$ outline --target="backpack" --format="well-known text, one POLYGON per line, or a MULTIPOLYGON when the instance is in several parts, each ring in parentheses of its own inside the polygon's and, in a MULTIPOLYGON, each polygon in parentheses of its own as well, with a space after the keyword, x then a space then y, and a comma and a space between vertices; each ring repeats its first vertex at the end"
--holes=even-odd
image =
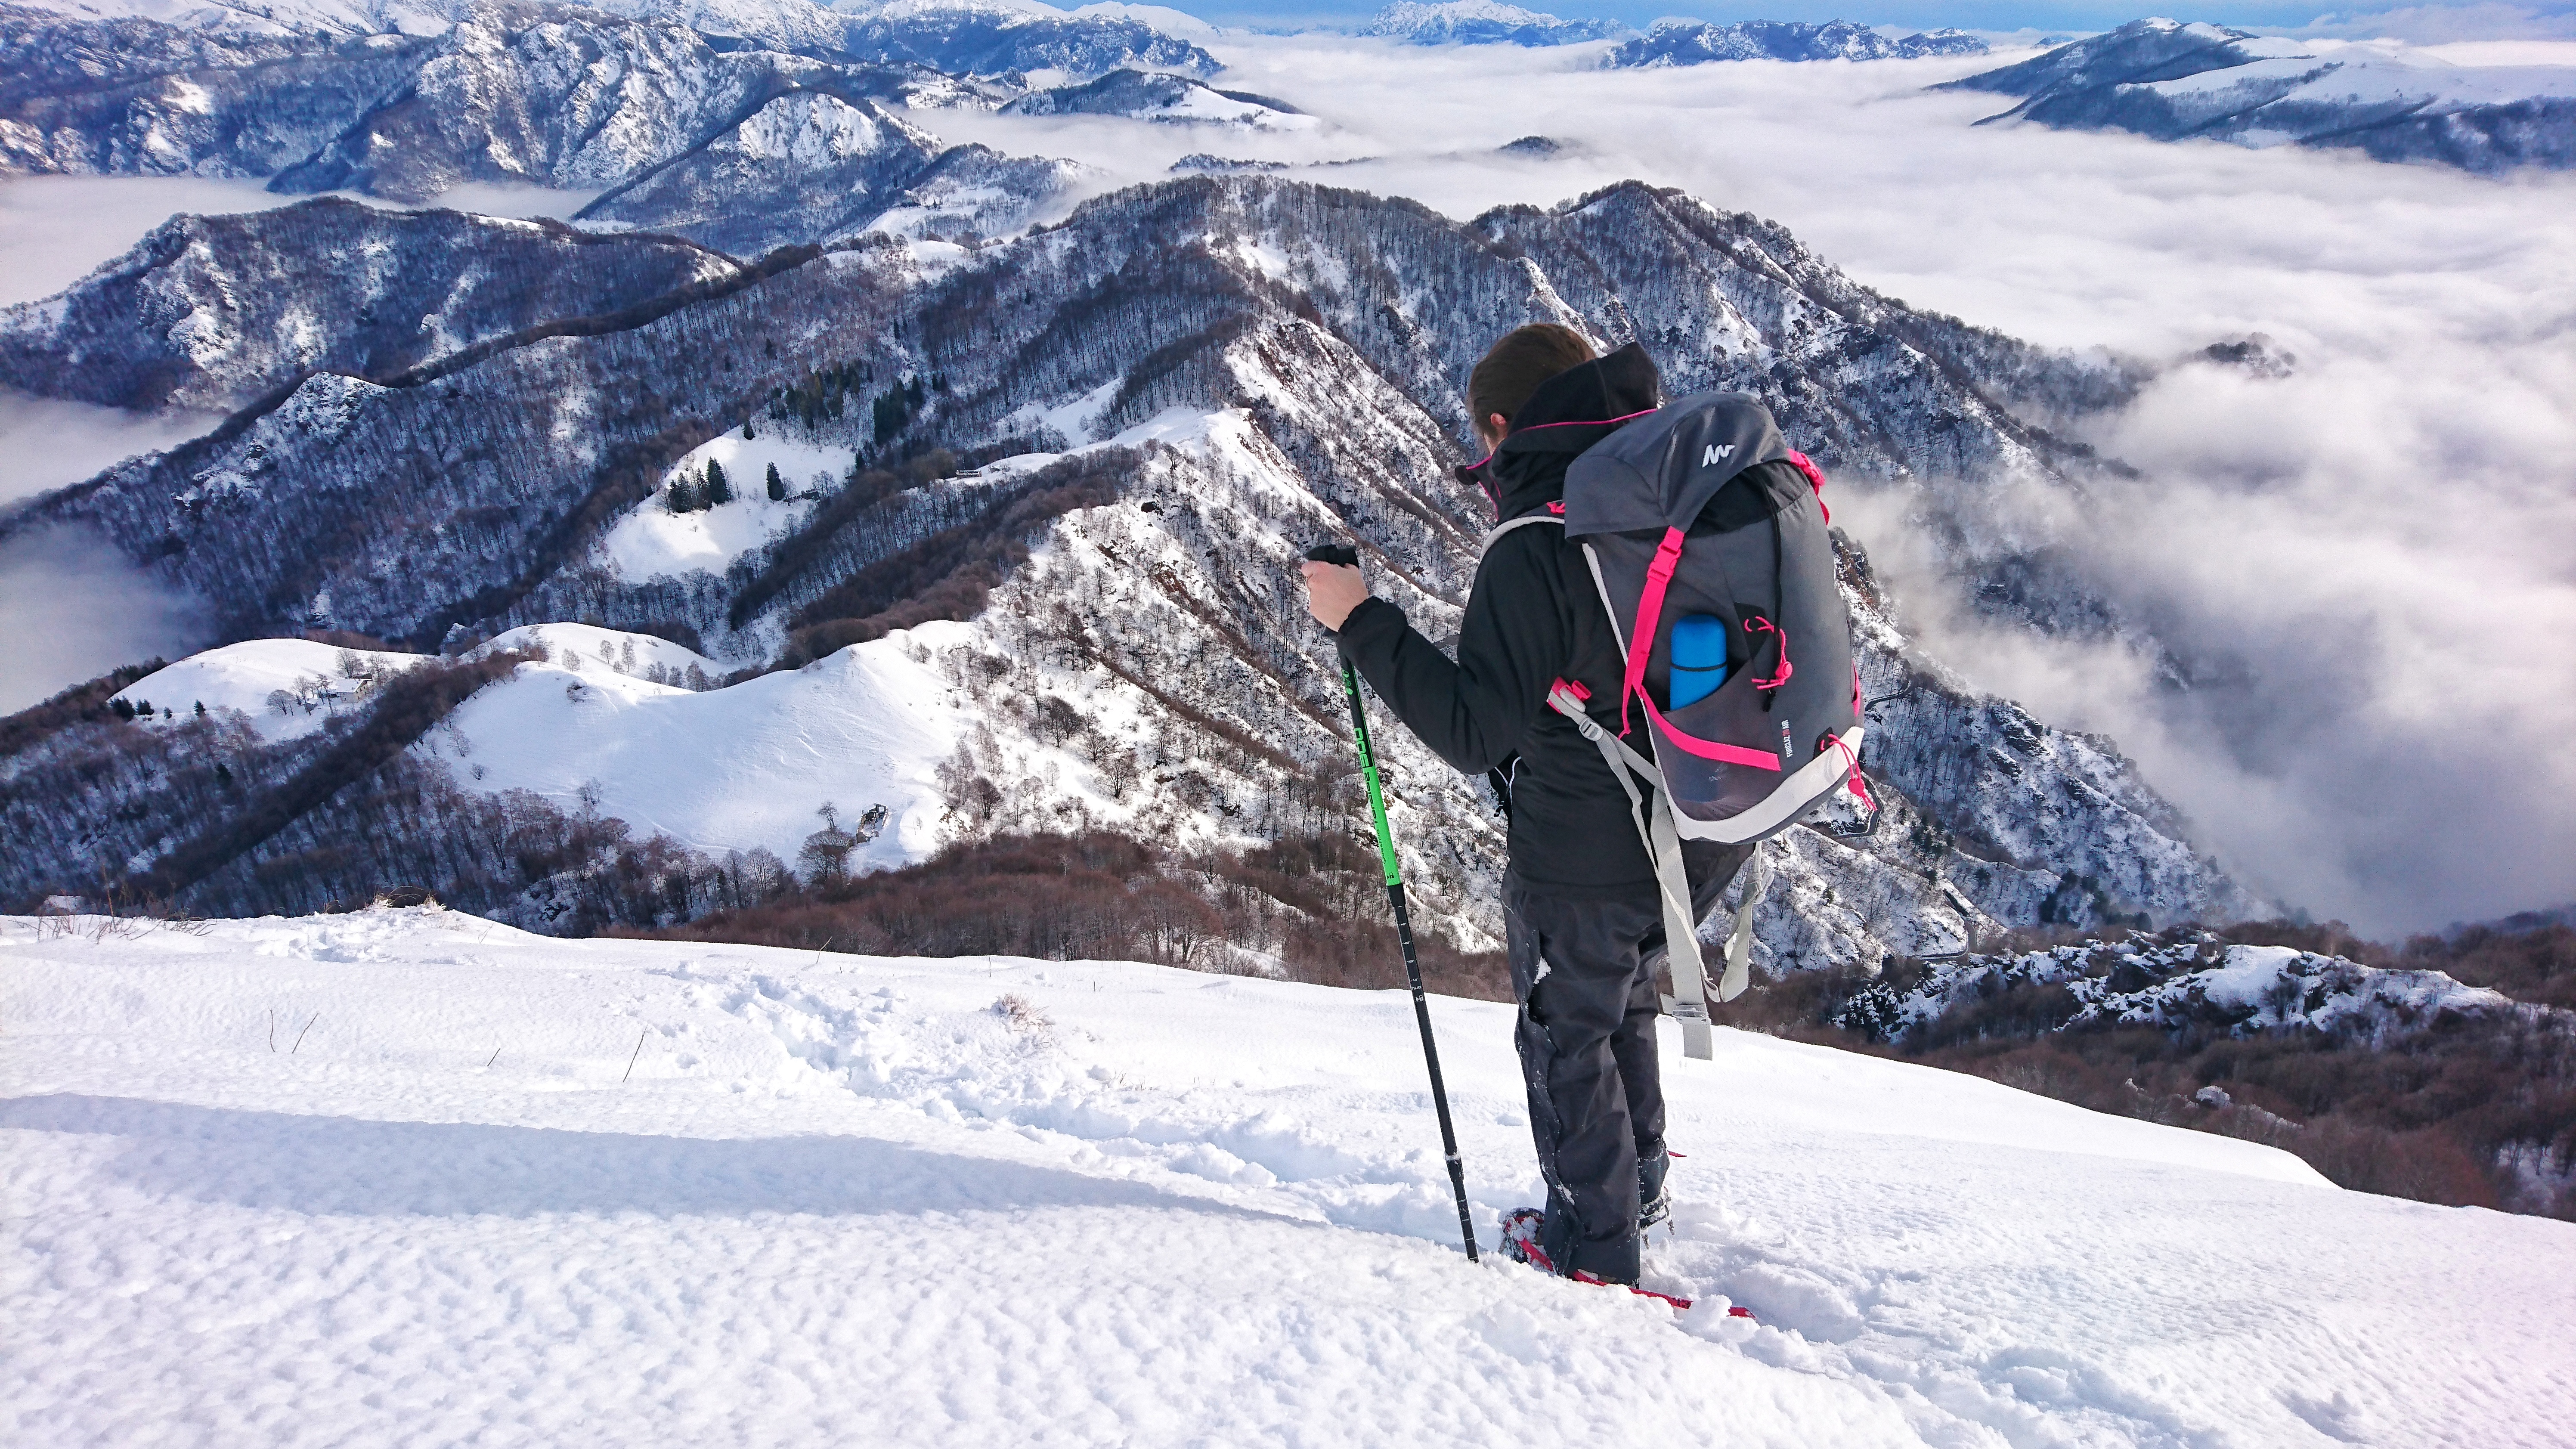
MULTIPOLYGON (((1657 873, 1675 989, 1665 1009, 1683 1023, 1686 1056, 1711 1056, 1706 983, 1679 841, 1758 842, 1792 826, 1841 784, 1875 814, 1857 765, 1863 732, 1857 670, 1822 497, 1823 476, 1804 455, 1787 448, 1769 412, 1748 394, 1708 392, 1683 398, 1620 428, 1577 457, 1567 470, 1562 509, 1506 521, 1486 536, 1485 546, 1517 526, 1557 524, 1581 549, 1625 661, 1619 699, 1595 701, 1580 684, 1556 680, 1547 703, 1576 723, 1620 780, 1657 873), (1676 624, 1692 619, 1692 643, 1724 630, 1724 682, 1674 708, 1676 624), (1652 760, 1627 743, 1638 729, 1654 741, 1652 760), (1593 715, 1615 715, 1616 734, 1593 715)), ((1742 893, 1717 999, 1729 1001, 1746 989, 1753 909, 1768 881, 1759 855, 1742 893)))

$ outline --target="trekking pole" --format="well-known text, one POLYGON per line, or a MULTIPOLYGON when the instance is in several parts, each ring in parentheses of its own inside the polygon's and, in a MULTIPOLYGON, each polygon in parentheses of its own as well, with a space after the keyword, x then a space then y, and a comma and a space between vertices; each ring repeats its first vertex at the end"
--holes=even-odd
MULTIPOLYGON (((1354 668, 1344 660, 1341 675, 1366 786, 1385 885, 1394 916, 1426 1061, 1449 1176, 1452 1183, 1466 1255, 1473 1264, 1479 1258, 1463 1176, 1463 1162, 1457 1145, 1400 872, 1354 668)), ((1348 545, 1322 545, 1308 551, 1310 560, 1356 568, 1357 551, 1348 545)))

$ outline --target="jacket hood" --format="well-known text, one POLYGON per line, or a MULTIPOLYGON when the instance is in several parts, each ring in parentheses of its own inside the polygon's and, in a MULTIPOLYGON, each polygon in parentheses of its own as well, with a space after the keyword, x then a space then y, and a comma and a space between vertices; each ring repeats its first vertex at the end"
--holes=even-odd
POLYGON ((1661 401, 1658 369, 1640 346, 1631 342, 1608 355, 1559 373, 1542 383, 1513 418, 1506 438, 1485 461, 1456 470, 1461 480, 1481 486, 1495 506, 1497 521, 1518 517, 1561 499, 1565 470, 1574 458, 1608 435, 1619 422, 1656 408, 1661 401))

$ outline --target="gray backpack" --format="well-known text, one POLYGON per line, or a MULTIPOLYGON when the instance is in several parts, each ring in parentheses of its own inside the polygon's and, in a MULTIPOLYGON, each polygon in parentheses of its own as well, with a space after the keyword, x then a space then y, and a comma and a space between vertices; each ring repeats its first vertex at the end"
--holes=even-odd
MULTIPOLYGON (((1590 700, 1581 686, 1558 680, 1548 703, 1583 729, 1622 784, 1658 875, 1675 989, 1665 1008, 1683 1023, 1687 1056, 1711 1055, 1706 983, 1679 841, 1757 842, 1790 827, 1841 784, 1874 811, 1857 766, 1863 732, 1849 618, 1840 592, 1819 470, 1785 444, 1769 412, 1748 394, 1710 392, 1681 399, 1619 429, 1580 455, 1567 469, 1563 510, 1504 522, 1484 542, 1531 523, 1559 523, 1582 549, 1626 660, 1620 699, 1590 700), (1726 671, 1719 687, 1673 708, 1675 625, 1689 618, 1700 631, 1724 630, 1726 671), (1652 741, 1652 760, 1627 742, 1641 732, 1652 741), (1616 717, 1616 734, 1593 716, 1595 710, 1616 717)), ((1731 1000, 1746 988, 1753 911, 1768 878, 1758 854, 1742 891, 1717 999, 1731 1000)))

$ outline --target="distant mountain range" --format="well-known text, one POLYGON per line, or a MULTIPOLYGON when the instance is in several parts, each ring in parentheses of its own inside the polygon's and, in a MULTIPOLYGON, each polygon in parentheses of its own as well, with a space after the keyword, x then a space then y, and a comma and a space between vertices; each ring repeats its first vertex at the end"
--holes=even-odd
POLYGON ((1724 24, 1671 19, 1658 21, 1644 37, 1617 21, 1567 19, 1492 0, 1447 0, 1429 4, 1406 1, 1381 10, 1364 33, 1419 44, 1508 44, 1537 47, 1626 38, 1602 63, 1611 67, 1673 66, 1735 60, 1870 60, 1987 53, 1986 43, 1953 28, 1892 38, 1871 27, 1840 20, 1818 23, 1758 20, 1724 24))
MULTIPOLYGON (((1207 76, 1219 69, 1213 57, 1193 42, 1123 13, 1123 6, 1093 6, 1078 15, 1029 0, 856 0, 827 6, 810 0, 596 0, 581 7, 599 14, 695 32, 720 51, 753 48, 840 62, 925 65, 948 73, 986 75, 1047 69, 1086 76, 1131 63, 1207 76)), ((463 24, 524 12, 529 7, 490 0, 178 0, 39 0, 25 10, 77 21, 154 21, 228 40, 390 36, 437 37, 463 24)))
POLYGON ((1987 43, 1956 29, 1943 29, 1892 38, 1872 28, 1838 20, 1820 24, 1758 20, 1727 24, 1670 20, 1658 22, 1646 36, 1628 41, 1607 54, 1602 63, 1608 67, 1659 67, 1692 65, 1717 61, 1772 60, 1788 61, 1913 59, 1928 56, 1968 56, 1988 53, 1987 43))
POLYGON ((1508 44, 1541 47, 1612 38, 1629 33, 1627 25, 1610 20, 1570 20, 1493 0, 1445 0, 1427 4, 1404 0, 1379 11, 1364 33, 1424 45, 1459 44, 1508 44))
POLYGON ((2318 149, 2353 149, 2383 161, 2431 161, 2491 175, 2522 166, 2559 169, 2576 166, 2576 66, 2463 67, 2391 42, 2325 44, 2261 37, 2244 30, 2150 18, 1942 87, 2022 97, 2019 104, 1987 121, 2020 120, 2069 129, 2117 129, 2165 140, 2209 138, 2256 148, 2292 144, 2318 149))

